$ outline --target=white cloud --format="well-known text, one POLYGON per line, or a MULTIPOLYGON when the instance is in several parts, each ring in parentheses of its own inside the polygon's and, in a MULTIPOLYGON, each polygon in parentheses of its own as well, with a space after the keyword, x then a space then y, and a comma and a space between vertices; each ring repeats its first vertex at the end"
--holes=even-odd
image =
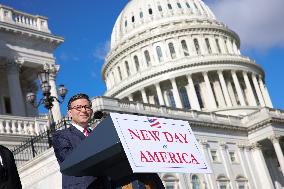
POLYGON ((220 20, 227 25, 239 35, 241 40, 242 48, 249 49, 265 50, 274 47, 284 47, 284 0, 210 0, 204 2, 208 3, 207 4, 215 14, 218 20, 220 20))
POLYGON ((93 56, 96 58, 94 59, 104 60, 106 56, 109 51, 110 47, 110 41, 106 41, 105 43, 102 43, 98 45, 94 51, 93 56))

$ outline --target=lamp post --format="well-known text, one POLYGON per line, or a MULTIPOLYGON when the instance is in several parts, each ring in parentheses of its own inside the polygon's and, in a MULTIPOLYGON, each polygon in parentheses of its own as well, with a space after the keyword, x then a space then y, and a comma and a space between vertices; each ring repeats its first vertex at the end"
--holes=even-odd
POLYGON ((38 77, 40 81, 41 84, 40 84, 43 95, 43 97, 38 101, 40 102, 36 103, 36 96, 34 92, 31 92, 27 93, 26 98, 27 102, 31 103, 34 107, 38 108, 42 103, 44 106, 48 111, 48 115, 50 126, 51 133, 55 131, 55 123, 53 117, 52 111, 51 110, 53 106, 53 102, 56 101, 60 103, 62 103, 63 102, 68 90, 63 86, 65 85, 60 85, 58 89, 58 93, 62 100, 60 100, 56 97, 55 96, 51 96, 51 91, 50 93, 51 87, 49 83, 49 72, 47 71, 41 71, 38 75, 38 77))

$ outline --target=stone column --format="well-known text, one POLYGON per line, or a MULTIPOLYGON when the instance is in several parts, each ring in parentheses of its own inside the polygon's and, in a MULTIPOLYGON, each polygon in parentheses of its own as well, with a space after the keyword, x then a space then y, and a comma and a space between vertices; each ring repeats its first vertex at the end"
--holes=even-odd
POLYGON ((259 85, 257 80, 255 74, 252 74, 252 78, 253 82, 257 95, 258 99, 259 99, 260 105, 264 107, 265 105, 262 94, 261 93, 259 85))
POLYGON ((273 106, 268 92, 266 87, 264 85, 263 80, 260 74, 259 77, 259 85, 264 98, 265 103, 267 107, 273 108, 273 106))
POLYGON ((148 103, 148 101, 145 89, 144 88, 140 90, 142 97, 143 103, 148 103))
POLYGON ((206 86, 206 90, 208 94, 207 96, 206 94, 206 102, 208 103, 209 107, 206 109, 212 109, 217 108, 215 99, 213 93, 209 79, 207 72, 203 72, 203 74, 202 72, 206 86))
POLYGON ((261 184, 261 186, 265 186, 265 189, 274 189, 274 188, 266 163, 262 153, 261 146, 257 143, 256 143, 252 145, 252 150, 253 158, 256 170, 256 174, 258 174, 259 180, 259 181, 261 184))
POLYGON ((179 93, 175 79, 176 78, 171 78, 173 79, 170 79, 172 86, 173 90, 173 94, 177 109, 178 108, 182 108, 182 104, 179 93))
POLYGON ((133 101, 133 94, 130 94, 128 97, 129 101, 133 101))
POLYGON ((280 165, 281 170, 284 177, 284 158, 283 154, 279 141, 279 137, 274 135, 275 136, 271 136, 270 139, 273 144, 274 149, 276 153, 278 161, 280 165))
POLYGON ((19 64, 15 62, 11 62, 7 63, 7 76, 9 92, 11 104, 12 112, 13 115, 20 116, 24 116, 26 115, 25 108, 25 104, 23 98, 22 90, 20 82, 19 73, 20 68, 20 64, 19 64))
POLYGON ((243 71, 242 74, 243 72, 243 76, 248 93, 248 99, 250 100, 248 100, 250 105, 253 106, 257 106, 256 100, 251 86, 247 73, 248 72, 243 71))
POLYGON ((239 98, 241 106, 246 106, 246 105, 242 91, 242 89, 241 89, 239 81, 236 73, 235 70, 232 70, 231 73, 232 73, 232 77, 234 82, 234 84, 236 88, 237 94, 239 98))
POLYGON ((156 83, 155 86, 158 98, 160 106, 161 105, 165 105, 164 99, 162 93, 159 83, 156 83))
MULTIPOLYGON (((56 76, 59 70, 59 65, 53 65, 48 69, 49 75, 49 83, 51 87, 50 93, 51 91, 51 96, 58 98, 56 86, 56 76)), ((58 123, 61 119, 61 114, 59 102, 55 100, 53 103, 53 106, 51 110, 52 112, 55 123, 58 123)))
POLYGON ((192 109, 197 110, 201 110, 198 100, 195 89, 193 81, 191 75, 187 75, 188 85, 187 89, 190 103, 192 109))
POLYGON ((231 108, 232 104, 229 94, 228 90, 223 74, 221 70, 219 70, 218 73, 219 78, 221 86, 225 99, 226 104, 229 108, 230 106, 231 108))

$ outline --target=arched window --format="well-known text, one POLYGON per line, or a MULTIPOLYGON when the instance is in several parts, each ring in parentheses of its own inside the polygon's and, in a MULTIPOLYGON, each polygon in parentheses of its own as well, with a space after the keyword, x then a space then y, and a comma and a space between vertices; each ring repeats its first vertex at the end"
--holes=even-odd
POLYGON ((127 20, 125 20, 125 27, 127 27, 127 20))
POLYGON ((143 12, 141 10, 140 14, 140 18, 143 18, 143 12))
POLYGON ((173 43, 169 43, 168 45, 170 53, 172 59, 176 58, 176 54, 173 43))
POLYGON ((185 87, 181 87, 179 90, 180 96, 182 103, 183 107, 187 109, 190 109, 190 107, 191 109, 189 100, 186 89, 185 87))
POLYGON ((140 67, 138 57, 135 55, 134 57, 134 61, 137 73, 140 69, 140 67))
POLYGON ((170 107, 174 107, 175 109, 176 106, 173 94, 171 90, 167 91, 167 97, 169 104, 170 107))
POLYGON ((122 76, 120 67, 118 65, 118 71, 120 80, 122 80, 122 76))
POLYGON ((210 45, 209 40, 208 38, 205 38, 205 41, 208 52, 210 55, 212 52, 212 50, 210 45))
POLYGON ((184 55, 185 56, 189 56, 188 48, 185 40, 182 40, 181 43, 184 55))
POLYGON ((153 9, 149 8, 148 11, 151 16, 152 14, 152 10, 153 9))
POLYGON ((204 108, 204 105, 201 94, 201 90, 199 84, 194 84, 194 86, 198 100, 200 108, 204 108))
POLYGON ((168 4, 168 7, 171 11, 172 7, 171 4, 168 4))
POLYGON ((130 71, 128 62, 126 60, 125 62, 125 66, 127 74, 128 77, 130 75, 130 71))
POLYGON ((218 38, 215 38, 215 40, 217 47, 219 53, 221 53, 221 50, 218 38))
POLYGON ((196 53, 199 55, 201 52, 200 51, 200 47, 197 39, 195 37, 194 41, 195 49, 196 49, 196 53))
POLYGON ((146 50, 145 49, 144 54, 147 66, 149 66, 151 63, 150 54, 149 56, 149 52, 150 51, 146 50))
POLYGON ((162 9, 161 5, 158 5, 158 9, 161 13, 162 9))
POLYGON ((192 189, 201 189, 199 177, 197 175, 193 175, 191 179, 192 181, 192 189))
POLYGON ((180 3, 178 2, 177 4, 178 8, 182 8, 180 3))
POLYGON ((135 17, 133 15, 132 17, 132 22, 136 21, 135 20, 135 17))
POLYGON ((228 189, 229 182, 230 180, 224 175, 219 175, 217 178, 219 188, 222 189, 228 189))
POLYGON ((160 63, 161 62, 163 61, 163 56, 162 51, 160 46, 157 46, 156 49, 157 55, 160 63))

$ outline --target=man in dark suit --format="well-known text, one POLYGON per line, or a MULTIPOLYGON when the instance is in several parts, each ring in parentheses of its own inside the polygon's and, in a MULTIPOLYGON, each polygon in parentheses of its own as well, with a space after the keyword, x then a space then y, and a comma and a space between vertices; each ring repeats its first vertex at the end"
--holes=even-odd
MULTIPOLYGON (((90 128, 88 124, 93 112, 91 106, 91 102, 86 94, 77 94, 70 98, 68 105, 68 115, 72 121, 72 125, 68 128, 61 130, 56 131, 53 136, 53 146, 56 157, 60 165, 64 161, 67 156, 74 150, 81 141, 85 139, 89 132, 90 128)), ((73 176, 62 175, 62 189, 82 189, 89 188, 87 189, 96 188, 101 188, 95 183, 96 178, 92 176, 83 176, 79 177, 73 176)))
POLYGON ((0 146, 0 189, 22 189, 22 187, 21 183, 17 169, 13 155, 11 151, 7 148, 1 145, 0 146))

